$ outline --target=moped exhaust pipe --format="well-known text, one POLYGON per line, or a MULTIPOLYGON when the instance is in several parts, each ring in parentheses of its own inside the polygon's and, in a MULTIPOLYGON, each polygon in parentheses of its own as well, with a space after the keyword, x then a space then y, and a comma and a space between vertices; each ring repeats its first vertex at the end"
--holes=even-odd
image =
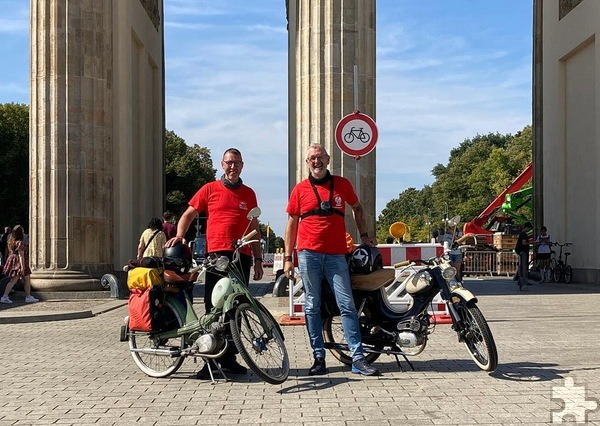
POLYGON ((173 357, 177 357, 181 356, 181 350, 178 348, 163 349, 143 348, 138 349, 130 349, 131 352, 141 353, 149 355, 164 356, 173 357))

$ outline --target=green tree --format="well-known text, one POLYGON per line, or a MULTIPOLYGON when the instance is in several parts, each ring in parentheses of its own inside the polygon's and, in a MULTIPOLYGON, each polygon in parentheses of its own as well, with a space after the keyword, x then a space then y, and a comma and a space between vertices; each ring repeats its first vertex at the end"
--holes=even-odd
POLYGON ((269 245, 266 249, 266 253, 275 253, 277 248, 283 248, 283 237, 278 237, 271 227, 267 224, 260 223, 259 225, 261 232, 261 239, 265 241, 265 243, 269 245), (267 233, 267 226, 269 226, 269 229, 267 233))
POLYGON ((408 225, 410 233, 410 240, 414 241, 419 240, 427 240, 427 223, 431 215, 433 205, 430 186, 426 186, 420 190, 411 187, 400 193, 398 198, 390 201, 382 211, 378 219, 377 230, 377 240, 382 243, 388 240, 390 236, 389 229, 392 224, 396 222, 402 222, 408 225))
POLYGON ((25 232, 29 232, 29 122, 29 107, 24 104, 9 103, 0 105, 0 144, 2 148, 0 152, 0 183, 0 199, 4 205, 0 211, 0 226, 13 226, 20 223, 24 228, 25 232))
POLYGON ((189 201, 199 188, 209 181, 215 181, 216 169, 214 169, 209 149, 195 145, 191 146, 186 144, 185 140, 175 134, 173 131, 167 130, 165 134, 165 154, 166 162, 165 166, 166 190, 166 208, 177 215, 181 215, 185 210, 189 201))
POLYGON ((411 240, 428 241, 429 229, 444 228, 444 214, 448 211, 448 217, 460 215, 463 223, 475 217, 499 195, 525 167, 532 157, 532 131, 530 125, 513 135, 493 133, 486 135, 479 135, 464 141, 456 148, 452 150, 447 164, 437 164, 431 172, 435 179, 431 186, 425 186, 421 191, 411 187, 401 193, 397 199, 391 200, 378 218, 377 235, 379 241, 383 242, 387 239, 389 225, 396 221, 401 221, 410 226, 411 240))

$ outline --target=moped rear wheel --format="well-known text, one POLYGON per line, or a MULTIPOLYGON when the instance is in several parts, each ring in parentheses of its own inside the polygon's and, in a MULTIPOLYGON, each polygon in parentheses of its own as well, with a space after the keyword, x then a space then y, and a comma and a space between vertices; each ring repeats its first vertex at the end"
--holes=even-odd
MULTIPOLYGON (((183 348, 185 343, 184 336, 171 339, 158 338, 155 334, 130 332, 129 337, 129 347, 134 361, 140 370, 151 377, 160 378, 169 376, 178 370, 181 366, 184 360, 183 356, 173 357, 165 354, 173 348, 178 350, 183 348), (140 350, 145 352, 138 352, 140 350)), ((167 301, 164 306, 164 314, 165 322, 169 328, 180 328, 183 324, 183 320, 176 311, 172 309, 167 301)))
POLYGON ((483 370, 489 372, 494 371, 497 366, 498 360, 497 349, 490 329, 482 313, 476 305, 465 306, 459 305, 454 305, 463 323, 463 328, 460 334, 461 338, 474 362, 483 370))
POLYGON ((236 308, 235 313, 229 322, 233 341, 240 354, 246 363, 257 376, 271 384, 281 384, 288 378, 290 366, 288 354, 282 337, 277 326, 270 317, 262 313, 257 313, 249 303, 242 303, 236 308), (266 327, 273 337, 269 339, 267 331, 261 322, 261 317, 266 327))
MULTIPOLYGON (((324 318, 323 323, 324 340, 326 343, 337 344, 346 344, 341 318, 339 315, 331 318, 324 318)), ((334 357, 344 364, 350 366, 352 365, 352 358, 349 354, 342 350, 333 348, 328 349, 334 357)), ((370 364, 376 361, 379 357, 381 353, 366 353, 365 356, 366 360, 370 364)))

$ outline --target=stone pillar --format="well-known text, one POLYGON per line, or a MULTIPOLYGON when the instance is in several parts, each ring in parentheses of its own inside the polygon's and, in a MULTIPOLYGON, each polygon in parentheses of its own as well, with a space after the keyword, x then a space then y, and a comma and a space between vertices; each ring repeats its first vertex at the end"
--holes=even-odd
POLYGON ((30 191, 30 254, 33 288, 38 291, 100 290, 98 278, 104 273, 120 269, 125 260, 134 255, 137 238, 151 216, 158 216, 162 209, 162 180, 155 177, 163 175, 162 137, 163 131, 162 106, 162 30, 152 23, 148 11, 159 4, 157 0, 141 2, 137 0, 114 1, 72 0, 31 0, 31 24, 30 191), (116 212, 124 212, 129 219, 125 224, 136 229, 120 234, 116 212), (138 159, 126 164, 127 158, 125 146, 135 147, 138 159), (115 117, 126 117, 128 132, 115 126, 115 117), (144 47, 147 43, 157 45, 153 58, 144 47), (127 74, 127 82, 114 89, 121 75, 127 74), (124 48, 137 53, 136 57, 121 54, 124 48), (144 32, 155 33, 154 38, 148 42, 144 32), (119 193, 127 191, 128 198, 121 197, 119 193), (149 98, 155 102, 139 105, 149 98), (119 257, 115 255, 126 251, 128 255, 119 257), (159 71, 143 72, 149 68, 159 71))
POLYGON ((543 157, 544 146, 543 141, 543 24, 543 9, 542 0, 533 0, 533 80, 532 103, 532 120, 533 124, 532 128, 533 140, 533 178, 534 198, 533 220, 534 230, 537 232, 544 223, 544 212, 543 157))
MULTIPOLYGON (((342 117, 354 111, 354 65, 358 67, 358 111, 375 118, 375 0, 287 0, 286 4, 288 16, 289 48, 289 188, 308 176, 308 168, 304 160, 306 150, 311 143, 322 143, 331 155, 330 169, 332 173, 344 176, 354 184, 365 210, 369 233, 375 235, 375 150, 359 160, 359 175, 357 179, 357 160, 341 152, 335 142, 334 135, 335 127, 342 117)), ((359 241, 351 211, 347 209, 346 221, 347 229, 353 231, 354 241, 359 241)))

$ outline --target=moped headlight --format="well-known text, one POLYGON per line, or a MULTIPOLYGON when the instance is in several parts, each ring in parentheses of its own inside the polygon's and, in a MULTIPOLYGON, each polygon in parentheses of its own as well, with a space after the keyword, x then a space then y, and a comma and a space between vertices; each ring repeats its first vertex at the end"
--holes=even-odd
POLYGON ((230 262, 228 257, 226 256, 221 256, 216 260, 215 264, 215 268, 219 271, 226 271, 230 262))
POLYGON ((442 272, 442 275, 445 280, 452 280, 456 276, 457 272, 456 268, 449 266, 445 268, 444 268, 442 272))

